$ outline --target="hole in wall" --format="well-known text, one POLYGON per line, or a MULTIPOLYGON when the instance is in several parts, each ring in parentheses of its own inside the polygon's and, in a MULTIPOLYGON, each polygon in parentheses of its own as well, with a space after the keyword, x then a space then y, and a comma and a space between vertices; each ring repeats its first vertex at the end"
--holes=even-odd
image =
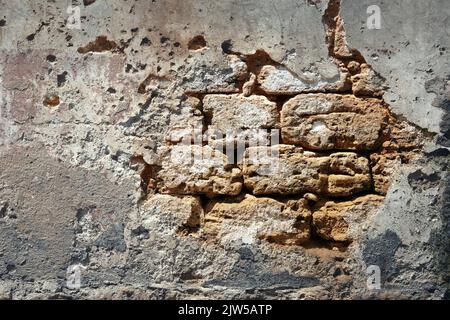
POLYGON ((194 37, 188 42, 188 49, 192 51, 196 51, 201 50, 207 47, 207 43, 203 35, 198 35, 194 37))

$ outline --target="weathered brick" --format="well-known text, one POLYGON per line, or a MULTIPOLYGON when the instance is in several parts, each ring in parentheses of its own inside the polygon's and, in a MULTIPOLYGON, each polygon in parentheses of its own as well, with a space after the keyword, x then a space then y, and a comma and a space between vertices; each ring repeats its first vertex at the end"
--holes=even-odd
POLYGON ((156 230, 160 228, 164 225, 167 229, 173 232, 178 231, 181 227, 195 228, 201 225, 203 218, 203 209, 199 198, 192 196, 176 196, 164 194, 156 194, 149 198, 142 207, 141 214, 141 222, 143 227, 150 230, 156 230))
POLYGON ((386 89, 385 79, 373 70, 370 66, 366 64, 362 64, 360 67, 360 72, 357 74, 351 77, 353 93, 358 96, 374 96, 381 97, 386 89))
POLYGON ((275 243, 281 244, 294 245, 302 243, 310 238, 310 230, 311 212, 307 206, 305 200, 290 200, 285 203, 269 198, 259 198, 247 194, 243 198, 231 200, 226 202, 213 200, 207 205, 205 215, 203 231, 206 236, 220 239, 223 241, 237 241, 249 244, 253 243, 259 239, 263 239, 275 243))
POLYGON ((368 160, 354 153, 347 152, 335 153, 328 156, 322 156, 316 153, 305 151, 299 147, 284 145, 268 147, 252 147, 247 149, 242 167, 245 186, 254 194, 300 194, 310 192, 335 196, 346 196, 369 189, 371 182, 370 178, 368 160))
POLYGON ((337 202, 339 201, 328 201, 318 204, 318 209, 314 211, 312 218, 312 224, 317 234, 324 239, 334 241, 352 241, 361 234, 361 230, 364 225, 370 223, 369 216, 370 213, 374 214, 383 201, 384 197, 376 195, 366 195, 355 199, 351 201, 337 202))
POLYGON ((210 128, 220 130, 224 133, 228 130, 238 130, 264 128, 272 128, 276 126, 278 115, 276 103, 269 101, 266 97, 256 95, 248 97, 239 94, 225 95, 205 95, 203 102, 203 111, 210 116, 210 128))
POLYGON ((227 158, 224 154, 207 146, 187 145, 177 145, 165 149, 161 152, 160 169, 157 174, 157 183, 158 189, 161 193, 176 194, 186 194, 227 195, 235 195, 239 194, 242 188, 241 175, 241 170, 233 167, 228 163, 227 158))
POLYGON ((295 76, 294 74, 287 69, 281 66, 277 66, 267 65, 262 68, 258 78, 258 82, 261 89, 268 94, 275 94, 279 95, 292 94, 311 92, 343 92, 351 89, 351 83, 349 79, 349 74, 338 70, 336 74, 331 77, 326 78, 316 73, 306 72, 300 77, 295 76))
POLYGON ((377 99, 369 98, 362 99, 350 95, 322 94, 308 94, 306 95, 299 95, 286 102, 283 106, 281 114, 282 141, 315 150, 345 149, 350 150, 371 150, 376 148, 381 144, 383 135, 388 123, 389 115, 387 108, 377 99))

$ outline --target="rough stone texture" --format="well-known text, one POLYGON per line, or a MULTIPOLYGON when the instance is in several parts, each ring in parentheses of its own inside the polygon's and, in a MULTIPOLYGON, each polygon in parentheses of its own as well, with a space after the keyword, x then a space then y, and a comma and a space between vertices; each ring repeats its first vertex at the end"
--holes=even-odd
POLYGON ((246 97, 238 95, 206 95, 203 100, 203 111, 209 115, 210 123, 209 129, 217 129, 225 134, 227 130, 239 130, 265 128, 272 128, 276 126, 278 115, 276 103, 269 101, 265 96, 256 96, 246 97))
POLYGON ((390 131, 388 140, 384 141, 380 149, 376 152, 371 153, 370 158, 371 162, 372 174, 374 185, 374 190, 378 193, 385 195, 388 191, 392 181, 392 178, 402 165, 409 163, 414 159, 423 142, 425 139, 423 135, 416 130, 410 125, 402 123, 397 123, 390 131))
POLYGON ((233 168, 229 165, 226 155, 208 146, 201 146, 191 145, 187 146, 180 145, 169 148, 163 152, 161 158, 161 168, 157 173, 156 178, 158 185, 158 190, 162 193, 185 194, 228 195, 238 195, 242 189, 241 174, 240 168, 233 168))
POLYGON ((388 111, 378 99, 362 99, 349 95, 309 94, 307 95, 299 95, 287 101, 283 106, 281 114, 282 139, 284 143, 290 143, 300 145, 306 148, 317 150, 335 149, 370 150, 377 148, 380 144, 388 123, 388 111))
POLYGON ((240 202, 224 202, 215 200, 207 204, 203 232, 209 238, 219 239, 223 242, 237 241, 243 244, 252 244, 260 239, 279 244, 283 244, 298 245, 310 239, 310 228, 311 212, 304 201, 290 201, 283 203, 270 198, 257 198, 247 194, 240 202))
POLYGON ((258 78, 259 88, 268 94, 278 94, 282 95, 295 94, 309 92, 325 92, 344 92, 351 89, 351 85, 348 73, 340 71, 338 74, 325 75, 321 75, 311 72, 307 72, 303 73, 299 76, 295 76, 292 72, 285 68, 267 65, 262 68, 258 78))
POLYGON ((353 237, 361 235, 361 229, 367 228, 370 224, 370 215, 379 205, 382 201, 383 197, 375 195, 367 195, 355 199, 351 201, 338 202, 334 201, 329 201, 320 204, 320 208, 316 211, 314 211, 312 218, 312 223, 318 235, 326 240, 339 241, 348 241, 357 240, 353 237))
POLYGON ((247 67, 244 62, 233 55, 226 57, 223 62, 209 69, 204 68, 205 64, 202 65, 202 62, 207 63, 209 59, 213 59, 213 53, 210 51, 196 57, 196 64, 202 67, 195 67, 187 73, 183 79, 183 83, 186 87, 186 92, 191 93, 228 93, 239 92, 239 88, 236 84, 246 79, 247 75, 247 67))
POLYGON ((358 96, 370 96, 381 97, 387 88, 385 84, 385 79, 383 78, 375 71, 368 65, 364 63, 360 67, 359 73, 351 77, 353 93, 358 96))
POLYGON ((186 100, 182 101, 179 106, 180 112, 177 114, 173 114, 170 121, 172 124, 165 136, 165 140, 171 143, 178 143, 184 140, 196 141, 201 138, 203 127, 204 118, 200 110, 201 102, 198 98, 192 97, 187 97, 186 100))
POLYGON ((348 196, 369 189, 370 181, 368 160, 363 157, 359 157, 354 153, 334 153, 328 156, 324 156, 292 146, 283 145, 268 147, 251 147, 247 149, 242 168, 245 186, 255 194, 277 194, 286 195, 312 192, 334 196, 348 196), (277 158, 272 157, 274 153, 278 154, 277 158))
POLYGON ((170 230, 166 229, 165 231, 175 233, 180 231, 184 228, 195 228, 200 226, 204 217, 203 210, 200 199, 192 196, 177 197, 169 195, 158 194, 153 196, 143 205, 141 213, 143 236, 148 236, 148 230, 153 230, 161 228, 162 226, 161 220, 163 219, 172 224, 172 229, 170 230))
MULTIPOLYGON (((374 2, 370 0, 273 1, 257 0, 71 1, 80 11, 79 28, 66 0, 0 1, 0 299, 345 299, 368 298, 441 299, 449 297, 450 160, 450 78, 448 21, 450 6, 448 0, 374 2), (250 138, 242 154, 255 150, 271 151, 257 163, 238 163, 242 150, 230 150, 235 159, 223 150, 212 150, 221 144, 207 136, 216 129, 245 128, 250 138), (257 147, 254 129, 281 130, 280 156, 265 134, 257 147), (368 6, 377 4, 381 11, 381 30, 367 28, 368 6), (381 289, 368 288, 367 266, 380 267, 381 289), (80 288, 69 287, 67 280, 74 265, 81 270, 80 288), (192 152, 218 156, 184 162, 192 152), (176 147, 180 156, 171 159, 170 153, 176 147), (238 101, 251 101, 254 109, 238 101), (209 101, 229 101, 212 106, 209 101)), ((242 136, 229 140, 238 144, 242 136)))

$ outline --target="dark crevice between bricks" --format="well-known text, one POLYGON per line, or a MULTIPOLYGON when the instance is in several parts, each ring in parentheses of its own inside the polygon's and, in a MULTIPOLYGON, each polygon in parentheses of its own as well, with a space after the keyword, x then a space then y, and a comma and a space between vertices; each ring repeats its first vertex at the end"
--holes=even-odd
POLYGON ((156 165, 151 165, 145 162, 144 157, 139 155, 140 156, 135 156, 130 159, 130 165, 136 167, 136 170, 139 171, 140 179, 141 180, 140 185, 142 192, 142 197, 139 199, 142 201, 146 199, 149 194, 153 193, 157 193, 157 185, 156 180, 157 174, 160 169, 160 167, 156 165))
POLYGON ((195 234, 199 232, 201 229, 201 221, 203 217, 199 216, 202 214, 205 215, 206 213, 206 208, 210 200, 210 198, 206 195, 198 195, 197 197, 200 203, 203 213, 198 212, 194 210, 191 212, 191 216, 189 217, 187 222, 182 224, 177 230, 177 234, 184 236, 187 236, 191 234, 195 234))
POLYGON ((306 249, 326 249, 332 251, 336 248, 341 252, 346 252, 346 251, 351 243, 351 241, 333 241, 322 238, 317 232, 317 230, 313 223, 313 219, 311 217, 311 224, 310 233, 311 231, 310 239, 301 244, 302 247, 306 249))

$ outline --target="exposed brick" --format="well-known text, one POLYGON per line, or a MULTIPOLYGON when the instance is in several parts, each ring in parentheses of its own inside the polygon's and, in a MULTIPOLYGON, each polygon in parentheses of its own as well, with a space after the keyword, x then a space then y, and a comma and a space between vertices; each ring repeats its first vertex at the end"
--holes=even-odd
POLYGON ((370 189, 370 180, 368 160, 354 153, 345 152, 332 154, 326 157, 313 152, 305 151, 301 148, 285 145, 267 147, 248 147, 242 168, 245 186, 254 194, 279 194, 284 195, 305 193, 309 192, 335 196, 346 196, 370 189), (279 156, 273 156, 278 150, 279 156))
POLYGON ((313 150, 334 150, 338 149, 351 150, 372 150, 380 146, 384 132, 388 124, 388 110, 379 100, 371 98, 362 99, 349 95, 323 94, 309 94, 305 95, 299 95, 286 102, 283 106, 281 114, 282 142, 298 145, 313 150))
POLYGON ((314 92, 320 91, 321 92, 343 92, 351 90, 351 85, 348 73, 338 70, 337 74, 327 78, 317 73, 313 73, 309 72, 302 75, 302 77, 297 77, 284 67, 268 65, 263 67, 258 77, 258 81, 261 90, 268 94, 276 94, 281 95, 314 92))
POLYGON ((276 122, 278 117, 278 113, 276 103, 270 101, 265 97, 256 95, 248 97, 236 94, 230 95, 219 95, 206 95, 203 101, 203 112, 210 114, 211 119, 210 128, 218 129, 224 133, 228 130, 237 130, 261 128, 271 128, 276 126, 276 122))
POLYGON ((190 146, 179 145, 167 148, 162 152, 161 159, 161 170, 157 173, 158 188, 161 193, 176 194, 180 194, 184 195, 188 194, 225 195, 235 195, 239 194, 242 188, 241 175, 241 170, 237 168, 232 168, 228 163, 226 156, 222 153, 207 146, 188 145, 190 146))
POLYGON ((205 217, 204 231, 204 235, 208 237, 238 241, 247 244, 253 243, 259 239, 263 239, 274 243, 292 245, 298 245, 310 239, 310 230, 311 212, 304 200, 282 202, 269 198, 257 198, 248 194, 242 198, 227 202, 213 200, 207 205, 205 217))

